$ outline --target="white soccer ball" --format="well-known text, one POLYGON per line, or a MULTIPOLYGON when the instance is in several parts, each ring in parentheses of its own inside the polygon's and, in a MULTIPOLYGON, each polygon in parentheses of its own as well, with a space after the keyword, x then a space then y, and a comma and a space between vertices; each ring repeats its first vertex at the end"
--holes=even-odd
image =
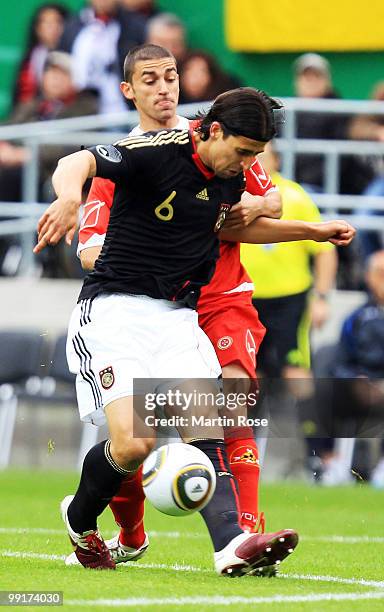
POLYGON ((146 496, 156 509, 166 514, 174 516, 184 516, 200 510, 206 506, 213 496, 216 484, 216 474, 211 460, 199 449, 191 445, 182 443, 172 443, 160 447, 148 456, 143 465, 142 483, 146 496))

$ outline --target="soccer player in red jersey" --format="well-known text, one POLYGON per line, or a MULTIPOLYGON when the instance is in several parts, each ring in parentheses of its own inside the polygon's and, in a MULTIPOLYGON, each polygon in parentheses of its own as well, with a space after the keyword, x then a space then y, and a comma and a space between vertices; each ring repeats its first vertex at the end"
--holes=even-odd
MULTIPOLYGON (((255 379, 256 356, 265 332, 251 303, 253 284, 240 262, 238 242, 222 240, 220 246, 220 257, 216 265, 216 271, 210 283, 202 289, 198 303, 199 324, 211 340, 222 368, 224 381, 241 380, 246 383, 255 379)), ((135 136, 149 130, 169 128, 187 129, 191 123, 176 114, 178 95, 178 82, 174 72, 151 57, 151 46, 146 45, 128 55, 125 67, 125 81, 121 86, 123 94, 134 101, 140 115, 140 124, 131 131, 130 135, 135 136)), ((259 466, 257 445, 250 427, 234 428, 226 427, 225 432, 225 444, 231 468, 238 484, 242 527, 247 530, 254 530, 258 519, 263 524, 263 515, 258 513, 259 466)), ((119 536, 108 542, 116 561, 125 561, 138 558, 146 551, 148 540, 143 528, 143 496, 139 472, 135 477, 124 481, 119 492, 109 504, 121 529, 119 536)), ((108 225, 115 187, 114 183, 105 179, 94 178, 83 214, 79 235, 78 251, 84 268, 92 270, 103 244, 108 225)), ((256 158, 246 174, 246 191, 256 197, 250 197, 245 194, 242 202, 234 206, 228 216, 225 226, 227 232, 236 232, 259 216, 280 217, 280 196, 259 162, 256 158)), ((195 197, 202 200, 208 199, 208 191, 204 190, 195 197)), ((192 127, 198 127, 198 122, 192 122, 192 127)))

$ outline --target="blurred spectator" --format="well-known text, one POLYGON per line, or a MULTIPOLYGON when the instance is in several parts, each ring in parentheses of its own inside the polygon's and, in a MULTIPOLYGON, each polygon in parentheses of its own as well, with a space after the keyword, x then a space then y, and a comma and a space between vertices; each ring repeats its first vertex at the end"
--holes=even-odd
POLYGON ((90 5, 68 20, 60 44, 60 49, 72 54, 74 70, 74 81, 79 89, 93 88, 99 93, 99 108, 101 113, 124 111, 127 107, 119 87, 125 57, 129 49, 144 42, 145 32, 145 18, 138 13, 126 10, 120 4, 119 0, 89 0, 90 5))
MULTIPOLYGON (((368 291, 367 302, 347 317, 343 325, 340 339, 330 366, 331 374, 338 379, 348 379, 343 385, 336 383, 333 390, 333 403, 341 413, 344 421, 351 417, 371 431, 371 438, 373 429, 379 425, 379 430, 383 431, 384 391, 384 249, 371 255, 367 262, 365 279, 368 291)), ((325 457, 325 468, 323 476, 325 484, 342 484, 350 479, 340 458, 333 452, 325 457)), ((383 456, 372 474, 372 482, 374 486, 384 488, 384 451, 383 456)))
POLYGON ((46 3, 38 8, 33 17, 30 24, 26 48, 22 59, 20 65, 16 79, 13 97, 13 106, 19 103, 27 102, 36 97, 41 83, 44 65, 49 51, 55 49, 63 33, 65 19, 67 18, 68 11, 64 6, 54 3, 46 3))
MULTIPOLYGON (((369 140, 384 141, 384 115, 368 115, 358 115, 352 119, 349 129, 349 135, 352 139, 359 140, 369 140)), ((384 101, 384 81, 380 81, 374 85, 374 87, 370 97, 373 101, 384 101)))
MULTIPOLYGON (((306 53, 298 58, 294 63, 295 91, 297 97, 316 99, 336 99, 340 97, 333 87, 329 62, 323 57, 315 53, 306 53)), ((349 127, 350 119, 348 115, 329 113, 313 113, 309 111, 297 113, 297 138, 327 139, 347 139, 349 135, 349 127)), ((361 157, 349 155, 341 157, 340 186, 340 193, 349 194, 360 194, 372 178, 373 174, 369 165, 364 163, 361 157)), ((307 189, 317 193, 323 191, 324 185, 325 161, 323 155, 318 154, 297 155, 295 179, 307 189)))
POLYGON ((139 13, 143 15, 147 19, 159 13, 160 11, 156 6, 155 0, 120 0, 121 6, 126 9, 130 11, 134 11, 139 13))
MULTIPOLYGON (((242 244, 241 249, 241 258, 255 285, 253 303, 259 314, 260 321, 268 328, 258 356, 259 367, 268 377, 297 377, 308 378, 310 374, 310 358, 309 335, 310 325, 321 328, 329 314, 327 296, 334 284, 337 265, 337 257, 334 247, 329 243, 318 243, 309 241, 261 245, 242 244), (314 259, 314 269, 312 275, 311 266, 311 259, 314 259)), ((264 167, 271 175, 281 194, 283 209, 282 219, 298 219, 310 222, 320 221, 320 214, 315 204, 301 186, 282 177, 277 171, 279 167, 279 158, 269 143, 261 157, 264 167)))
POLYGON ((176 15, 169 13, 161 13, 148 20, 147 27, 146 42, 165 47, 173 54, 180 68, 180 66, 187 52, 187 48, 185 27, 183 23, 176 15))
POLYGON ((191 103, 212 100, 221 93, 239 86, 239 82, 227 74, 223 72, 215 58, 211 55, 203 51, 196 50, 188 53, 183 60, 179 71, 180 77, 180 103, 191 103))
MULTIPOLYGON (((351 122, 349 130, 349 136, 354 139, 359 140, 370 140, 384 142, 384 115, 357 115, 351 122)), ((364 230, 359 232, 359 240, 364 260, 377 250, 384 248, 384 231, 364 230)), ((362 195, 369 196, 384 197, 384 163, 383 156, 373 158, 372 163, 375 170, 375 177, 364 190, 362 195)), ((373 101, 384 101, 384 82, 380 81, 374 87, 371 97, 373 101)), ((356 212, 359 214, 377 215, 381 216, 384 215, 384 202, 382 210, 365 208, 356 212)))
POLYGON ((384 249, 373 254, 368 260, 365 277, 369 295, 366 303, 351 314, 344 323, 333 370, 334 376, 340 378, 361 378, 365 385, 365 379, 384 379, 384 249))
MULTIPOLYGON (((15 109, 7 123, 14 124, 65 118, 93 114, 97 109, 97 99, 94 94, 88 91, 78 92, 72 79, 71 70, 72 62, 70 54, 54 51, 48 54, 42 76, 41 95, 27 103, 19 104, 15 109)), ((29 159, 30 153, 27 147, 5 142, 0 142, 0 190, 2 199, 6 201, 21 201, 21 176, 23 164, 29 159)), ((40 189, 51 176, 59 158, 72 152, 78 148, 59 145, 44 145, 39 148, 40 189)), ((40 191, 40 199, 45 195, 40 191)))

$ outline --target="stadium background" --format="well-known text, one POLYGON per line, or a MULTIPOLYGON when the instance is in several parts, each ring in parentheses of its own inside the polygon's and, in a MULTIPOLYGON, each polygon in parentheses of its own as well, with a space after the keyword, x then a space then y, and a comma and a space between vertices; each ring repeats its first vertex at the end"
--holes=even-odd
MULTIPOLYGON (((320 14, 312 6, 308 17, 314 29, 310 33, 312 42, 308 48, 303 48, 302 38, 308 27, 308 22, 304 17, 308 12, 308 4, 303 0, 261 4, 251 0, 159 0, 158 5, 161 9, 176 13, 188 26, 188 35, 191 46, 208 50, 218 57, 227 70, 237 74, 244 83, 265 89, 270 95, 293 96, 292 81, 292 61, 301 51, 310 50, 325 51, 324 56, 330 60, 337 90, 344 98, 367 99, 374 83, 381 79, 384 72, 384 39, 381 32, 384 15, 383 3, 378 0, 371 0, 368 12, 358 3, 325 1, 321 3, 325 10, 320 14), (251 43, 257 39, 253 31, 256 25, 262 29, 262 49, 249 49, 251 43), (258 20, 242 20, 239 12, 255 8, 260 16, 258 20), (342 22, 346 30, 351 34, 349 39, 344 36, 334 36, 342 22), (280 40, 285 41, 284 53, 273 52, 272 44, 278 45, 280 40), (279 39, 270 42, 270 35, 277 28, 279 39), (228 39, 235 49, 231 50, 227 44, 228 39), (353 34, 359 32, 359 43, 353 34), (238 40, 245 41, 243 45, 238 40)), ((40 0, 23 0, 16 6, 11 2, 3 2, 1 7, 0 36, 0 117, 5 116, 9 108, 11 85, 16 66, 19 61, 28 22, 36 7, 42 4, 40 0)), ((75 11, 84 5, 84 0, 62 0, 62 4, 75 11)))

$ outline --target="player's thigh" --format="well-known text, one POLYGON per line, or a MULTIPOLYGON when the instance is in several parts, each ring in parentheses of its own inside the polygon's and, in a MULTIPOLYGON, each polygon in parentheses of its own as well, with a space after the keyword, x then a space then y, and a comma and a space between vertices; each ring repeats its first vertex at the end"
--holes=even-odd
POLYGON ((168 321, 168 327, 163 330, 163 340, 160 351, 156 354, 155 364, 153 369, 156 373, 156 378, 168 379, 172 378, 187 379, 216 379, 221 373, 221 368, 211 343, 206 335, 199 326, 197 313, 190 309, 185 308, 173 312, 168 321))
POLYGON ((105 406, 112 401, 133 394, 133 380, 148 377, 148 354, 141 342, 126 304, 115 295, 83 301, 74 309, 69 326, 67 344, 67 358, 70 371, 76 374, 76 385, 80 415, 81 419, 99 424, 103 423, 103 411, 105 406))

